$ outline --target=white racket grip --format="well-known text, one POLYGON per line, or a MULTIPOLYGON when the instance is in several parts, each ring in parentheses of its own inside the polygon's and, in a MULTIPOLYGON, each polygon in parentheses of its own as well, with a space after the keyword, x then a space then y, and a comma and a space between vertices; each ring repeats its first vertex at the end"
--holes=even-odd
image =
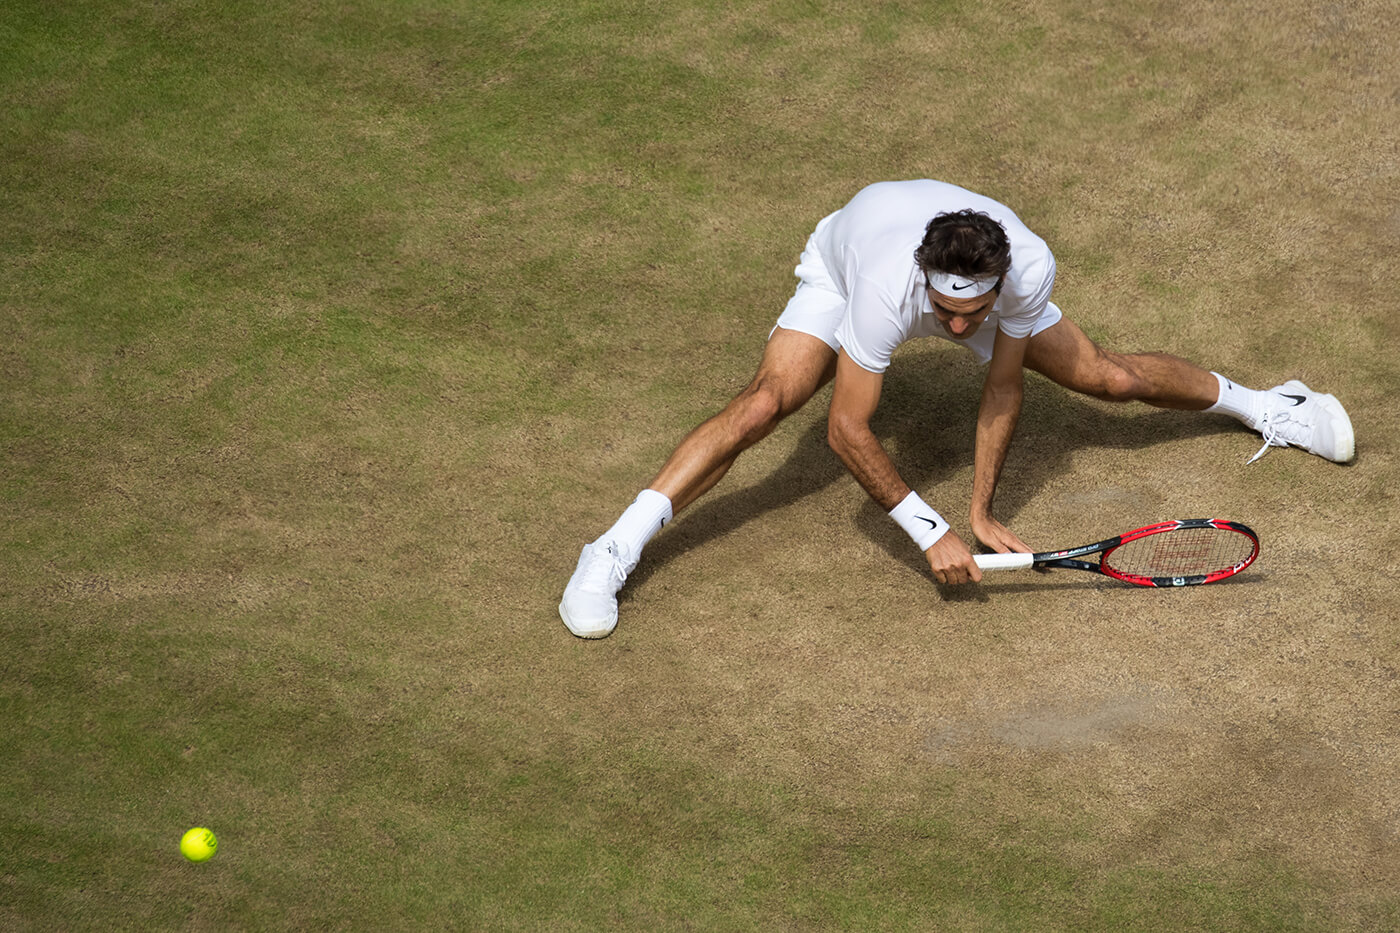
POLYGON ((985 571, 992 570, 1007 570, 1026 569, 1032 567, 1034 562, 1034 555, 1026 553, 995 553, 974 555, 975 561, 979 568, 985 571))

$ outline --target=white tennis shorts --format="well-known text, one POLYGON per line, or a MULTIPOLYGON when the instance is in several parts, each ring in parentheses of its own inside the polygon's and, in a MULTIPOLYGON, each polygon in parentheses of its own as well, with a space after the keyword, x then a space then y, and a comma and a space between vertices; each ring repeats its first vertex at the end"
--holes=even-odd
MULTIPOLYGON (((837 334, 846 312, 847 299, 838 291, 817 245, 818 235, 836 215, 824 217, 809 238, 794 271, 800 282, 769 336, 779 328, 798 331, 821 339, 836 352, 840 350, 837 334)), ((973 336, 967 339, 955 339, 940 328, 934 329, 934 335, 967 349, 984 365, 990 361, 996 332, 996 315, 994 311, 973 336)), ((1061 320, 1062 311, 1051 301, 1032 330, 1032 337, 1061 320)))

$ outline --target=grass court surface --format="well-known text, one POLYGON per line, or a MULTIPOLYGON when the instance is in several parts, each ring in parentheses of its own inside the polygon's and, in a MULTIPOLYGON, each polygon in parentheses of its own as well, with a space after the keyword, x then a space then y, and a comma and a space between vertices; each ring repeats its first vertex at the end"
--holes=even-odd
MULTIPOLYGON (((875 3, 155 2, 15 2, 0 25, 0 925, 7 929, 393 929, 1367 930, 1400 927, 1400 649, 1394 580, 1400 109, 1395 12, 1387 2, 875 3), (1088 541, 1167 517, 1235 517, 1261 533, 1263 556, 1236 581, 1182 592, 1145 592, 1071 573, 998 577, 977 588, 943 589, 825 446, 824 394, 742 459, 722 485, 658 536, 624 593, 619 630, 597 644, 571 638, 554 612, 579 550, 631 500, 687 428, 722 405, 751 375, 811 226, 871 180, 945 178, 1007 202, 1057 253, 1056 303, 1106 346, 1173 351, 1260 389, 1296 377, 1345 401, 1358 432, 1358 462, 1346 468, 1283 449, 1246 468, 1258 439, 1231 422, 1089 402, 1033 378, 998 498, 998 515, 1034 547, 1088 541), (219 834, 218 855, 197 866, 179 856, 180 834, 202 824, 219 834)), ((979 371, 949 346, 906 344, 888 375, 876 429, 906 477, 964 533, 979 371)))

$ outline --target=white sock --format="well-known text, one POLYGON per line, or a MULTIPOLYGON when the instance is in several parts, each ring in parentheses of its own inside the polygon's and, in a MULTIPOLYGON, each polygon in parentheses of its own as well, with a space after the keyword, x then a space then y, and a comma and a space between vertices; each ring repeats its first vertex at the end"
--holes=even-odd
POLYGON ((1251 389, 1234 383, 1218 373, 1212 372, 1219 382, 1220 390, 1217 402, 1205 411, 1231 415, 1252 429, 1256 429, 1259 421, 1265 411, 1268 393, 1251 389))
POLYGON ((672 503, 665 495, 650 489, 644 489, 624 512, 613 526, 597 540, 614 540, 622 545, 634 560, 640 557, 643 548, 673 515, 672 503))

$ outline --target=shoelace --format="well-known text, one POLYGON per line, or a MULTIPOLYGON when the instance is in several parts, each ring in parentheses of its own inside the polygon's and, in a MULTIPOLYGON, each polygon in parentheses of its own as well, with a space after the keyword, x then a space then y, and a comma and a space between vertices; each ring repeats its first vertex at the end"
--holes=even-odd
POLYGON ((1286 442, 1282 445, 1274 443, 1279 439, 1279 435, 1273 423, 1273 412, 1266 412, 1261 419, 1258 428, 1263 436, 1264 442, 1260 449, 1248 460, 1246 465, 1252 464, 1262 457, 1271 446, 1286 446, 1286 442))
POLYGON ((1272 446, 1287 446, 1294 445, 1306 448, 1306 438, 1300 431, 1295 431, 1292 439, 1285 434, 1290 423, 1301 429, 1307 424, 1290 415, 1290 408, 1282 411, 1266 411, 1260 420, 1258 428, 1265 442, 1254 456, 1247 461, 1247 465, 1256 461, 1272 446))
POLYGON ((580 582, 580 588, 610 595, 620 589, 626 578, 626 572, 621 561, 611 547, 604 547, 594 551, 588 563, 585 567, 580 582))

